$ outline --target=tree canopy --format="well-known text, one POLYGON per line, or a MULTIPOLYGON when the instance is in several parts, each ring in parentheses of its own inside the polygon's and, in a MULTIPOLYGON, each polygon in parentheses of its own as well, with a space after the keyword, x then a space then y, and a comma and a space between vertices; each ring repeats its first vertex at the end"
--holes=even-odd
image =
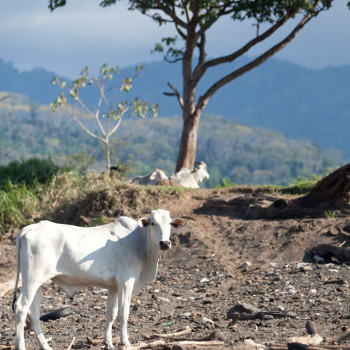
MULTIPOLYGON (((150 17, 160 25, 171 23, 175 26, 177 36, 162 38, 161 43, 156 44, 154 51, 162 52, 166 60, 170 62, 182 61, 182 90, 168 83, 171 92, 166 92, 167 95, 176 97, 183 114, 183 125, 176 170, 183 167, 192 168, 196 157, 198 127, 200 116, 212 96, 221 88, 247 72, 263 63, 291 42, 310 20, 331 7, 335 0, 232 0, 228 1, 200 0, 175 0, 171 1, 155 0, 141 0, 137 1, 129 1, 130 10, 137 10, 150 17), (237 48, 227 48, 228 54, 208 59, 206 49, 207 41, 206 34, 220 19, 229 16, 235 21, 241 21, 249 20, 253 21, 257 31, 248 42, 237 48), (234 68, 226 75, 220 77, 199 96, 196 90, 202 78, 208 70, 219 65, 233 62, 274 34, 290 20, 293 26, 289 33, 283 38, 275 38, 275 43, 250 60, 249 62, 234 68)), ((49 6, 51 10, 66 4, 66 0, 49 0, 49 6)), ((103 7, 116 4, 119 0, 104 0, 99 3, 103 7)))

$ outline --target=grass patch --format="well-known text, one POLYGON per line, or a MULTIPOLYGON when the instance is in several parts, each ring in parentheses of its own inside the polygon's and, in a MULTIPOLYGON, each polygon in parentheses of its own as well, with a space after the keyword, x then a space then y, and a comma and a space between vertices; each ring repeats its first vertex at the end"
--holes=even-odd
POLYGON ((306 179, 302 177, 299 177, 294 184, 286 187, 281 188, 281 193, 293 195, 304 195, 308 194, 318 181, 319 181, 324 177, 321 175, 311 175, 310 177, 306 179))
POLYGON ((31 217, 36 210, 38 200, 35 194, 32 190, 27 189, 25 184, 18 185, 14 185, 9 181, 3 188, 0 192, 0 233, 3 234, 12 228, 23 226, 29 223, 31 217))

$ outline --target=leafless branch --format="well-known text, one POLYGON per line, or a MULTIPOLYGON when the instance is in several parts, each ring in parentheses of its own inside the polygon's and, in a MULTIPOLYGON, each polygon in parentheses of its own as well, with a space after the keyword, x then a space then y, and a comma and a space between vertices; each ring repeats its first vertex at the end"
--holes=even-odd
POLYGON ((73 120, 88 134, 94 138, 101 140, 103 142, 105 142, 105 140, 101 137, 90 131, 80 120, 74 112, 73 116, 73 120))
POLYGON ((179 92, 173 85, 168 82, 167 85, 175 92, 169 93, 171 92, 164 92, 163 94, 167 96, 176 96, 180 105, 181 108, 183 108, 183 100, 180 93, 179 92))

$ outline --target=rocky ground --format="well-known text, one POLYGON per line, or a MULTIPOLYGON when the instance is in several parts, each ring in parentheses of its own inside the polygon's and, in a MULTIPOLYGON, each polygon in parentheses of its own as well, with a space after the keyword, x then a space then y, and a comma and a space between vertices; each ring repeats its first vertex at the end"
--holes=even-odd
MULTIPOLYGON (((172 217, 183 217, 187 222, 186 226, 172 233, 173 249, 162 256, 156 281, 133 298, 129 323, 129 335, 132 343, 137 344, 156 334, 166 334, 188 329, 193 331, 183 337, 188 340, 206 337, 215 331, 224 342, 221 347, 228 348, 242 344, 247 338, 264 345, 274 343, 285 344, 290 337, 305 335, 305 322, 312 319, 319 334, 324 337, 333 337, 347 332, 350 322, 349 267, 336 261, 315 263, 309 250, 321 243, 348 246, 348 232, 350 221, 345 212, 293 207, 289 204, 293 197, 270 192, 265 189, 237 188, 233 189, 203 189, 187 191, 176 200, 162 205, 162 209, 170 210, 172 217), (263 311, 258 318, 249 320, 234 320, 227 318, 228 310, 240 303, 246 303, 263 311)), ((73 348, 100 348, 98 340, 103 334, 107 293, 103 289, 88 289, 75 296, 73 303, 52 282, 43 286, 41 309, 43 313, 69 305, 73 311, 68 317, 43 323, 45 335, 49 338, 54 349, 67 349, 74 337, 73 348)), ((14 319, 11 308, 15 271, 15 249, 13 240, 3 239, 0 244, 0 348, 11 348, 14 344, 14 319)), ((25 334, 28 348, 38 348, 33 334, 29 329, 25 334)), ((116 321, 114 333, 118 337, 118 325, 116 321)))

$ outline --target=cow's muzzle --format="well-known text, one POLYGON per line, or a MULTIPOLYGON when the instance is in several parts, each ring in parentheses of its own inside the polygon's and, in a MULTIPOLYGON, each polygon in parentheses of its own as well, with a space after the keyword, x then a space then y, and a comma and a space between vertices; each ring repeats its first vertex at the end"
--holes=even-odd
POLYGON ((171 241, 160 241, 160 248, 163 252, 164 251, 171 249, 171 241))

